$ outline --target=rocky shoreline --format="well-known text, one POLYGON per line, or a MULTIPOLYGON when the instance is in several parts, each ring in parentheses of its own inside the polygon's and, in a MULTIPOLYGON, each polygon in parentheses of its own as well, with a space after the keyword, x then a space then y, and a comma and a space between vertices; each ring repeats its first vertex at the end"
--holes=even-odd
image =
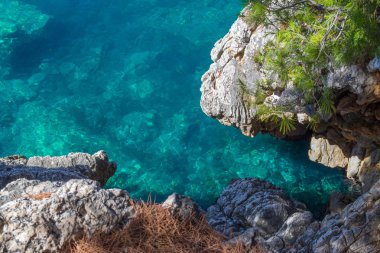
MULTIPOLYGON (((29 159, 21 156, 13 156, 0 159, 0 177, 2 183, 0 193, 0 251, 5 252, 61 252, 66 250, 70 242, 85 237, 89 237, 99 232, 109 232, 128 226, 135 214, 134 202, 126 191, 118 189, 104 189, 100 186, 115 172, 116 164, 109 161, 105 151, 100 151, 93 155, 82 153, 72 153, 66 156, 54 157, 33 157, 29 159)), ((341 202, 341 208, 334 210, 321 221, 315 220, 304 204, 289 198, 282 190, 265 181, 252 178, 234 180, 222 193, 215 204, 207 209, 206 213, 209 224, 217 231, 227 236, 226 243, 234 244, 242 241, 248 248, 258 245, 270 252, 378 252, 380 248, 380 235, 379 231, 380 219, 380 180, 372 188, 350 204, 341 202)), ((195 214, 199 215, 204 213, 191 198, 173 194, 164 202, 163 206, 170 209, 175 216, 185 217, 195 214)))
MULTIPOLYGON (((251 26, 246 20, 247 8, 242 13, 226 36, 217 42, 211 54, 214 63, 203 77, 201 105, 203 112, 224 124, 239 128, 243 134, 254 137, 258 132, 269 133, 281 138, 294 139, 312 135, 309 153, 310 159, 333 168, 346 168, 347 177, 363 186, 361 195, 355 199, 336 194, 331 198, 329 212, 322 220, 316 220, 304 204, 288 197, 284 191, 269 183, 255 178, 235 179, 221 194, 215 204, 203 211, 191 198, 174 193, 161 205, 170 210, 171 214, 182 219, 192 216, 199 218, 205 215, 210 226, 224 236, 226 244, 243 243, 248 250, 257 245, 269 252, 278 253, 318 253, 335 252, 359 253, 380 252, 380 74, 380 61, 377 57, 363 64, 342 67, 331 72, 326 78, 326 87, 333 88, 339 91, 335 100, 336 113, 313 129, 308 129, 315 105, 307 103, 302 95, 290 84, 283 89, 272 83, 272 94, 264 98, 262 102, 272 106, 285 106, 292 109, 286 112, 297 119, 295 129, 286 134, 281 133, 275 124, 261 121, 257 116, 257 108, 251 104, 257 100, 258 81, 269 78, 276 79, 275 75, 252 60, 273 37, 265 26, 251 26)), ((110 161, 103 150, 92 155, 84 153, 71 153, 65 156, 53 157, 26 157, 19 155, 0 158, 0 252, 70 252, 70 244, 74 241, 100 233, 109 233, 127 227, 136 215, 136 203, 125 190, 101 188, 117 169, 116 163, 110 161)))
POLYGON ((294 139, 307 137, 312 134, 309 155, 311 160, 332 168, 346 168, 348 178, 358 183, 368 190, 380 177, 380 87, 380 60, 376 58, 360 64, 331 69, 327 75, 322 77, 326 80, 324 88, 334 89, 336 96, 333 102, 337 111, 329 117, 324 119, 315 127, 310 128, 312 118, 316 113, 317 104, 309 102, 302 92, 296 89, 293 84, 289 83, 284 87, 277 83, 277 73, 267 69, 255 60, 256 56, 261 53, 267 43, 275 39, 275 31, 270 27, 252 25, 248 22, 249 6, 242 12, 229 31, 223 38, 216 42, 211 54, 212 63, 209 69, 202 77, 201 98, 201 106, 204 113, 225 125, 239 128, 244 135, 253 137, 259 133, 269 133, 280 138, 294 139), (261 105, 271 108, 285 108, 285 113, 296 120, 294 129, 284 135, 280 130, 277 123, 260 120, 259 109, 261 105), (264 94, 259 92, 264 82, 270 92, 264 94))

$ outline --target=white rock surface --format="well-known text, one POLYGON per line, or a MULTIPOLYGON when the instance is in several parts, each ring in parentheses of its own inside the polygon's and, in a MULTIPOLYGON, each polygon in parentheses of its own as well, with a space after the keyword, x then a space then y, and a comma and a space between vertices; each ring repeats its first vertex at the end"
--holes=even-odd
POLYGON ((81 180, 75 179, 67 182, 31 181, 24 179, 19 179, 7 185, 0 193, 0 252, 61 252, 65 250, 71 240, 79 239, 84 236, 90 236, 97 232, 107 232, 125 226, 134 214, 132 202, 127 192, 116 189, 105 190, 100 188, 99 183, 91 180, 81 180), (41 194, 48 195, 40 199, 41 194))

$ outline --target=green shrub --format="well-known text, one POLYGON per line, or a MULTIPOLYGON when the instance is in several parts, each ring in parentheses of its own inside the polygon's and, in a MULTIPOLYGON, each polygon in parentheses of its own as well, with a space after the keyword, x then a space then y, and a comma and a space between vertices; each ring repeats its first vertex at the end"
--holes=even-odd
POLYGON ((327 116, 329 116, 335 113, 336 109, 334 103, 334 94, 332 89, 330 88, 325 88, 323 91, 322 95, 318 102, 319 107, 322 115, 327 116))
POLYGON ((249 19, 255 25, 260 24, 273 27, 276 34, 276 39, 268 43, 262 52, 255 55, 253 60, 261 66, 276 73, 280 82, 284 87, 290 82, 303 93, 307 103, 313 103, 318 105, 318 110, 324 117, 335 113, 334 99, 334 92, 330 89, 321 89, 325 84, 327 74, 335 68, 345 64, 365 63, 370 59, 380 55, 380 0, 297 0, 287 1, 265 0, 248 0, 251 9, 249 19))
POLYGON ((255 96, 256 100, 255 102, 257 105, 262 104, 263 104, 267 96, 265 92, 261 89, 258 89, 256 92, 255 96))
POLYGON ((286 114, 287 109, 283 107, 269 107, 263 104, 258 106, 257 105, 257 110, 256 115, 259 119, 260 121, 265 122, 269 122, 278 125, 280 130, 281 134, 286 135, 297 128, 294 126, 296 125, 296 121, 293 116, 290 116, 286 114))
POLYGON ((313 115, 313 116, 309 118, 308 128, 313 131, 315 132, 317 128, 320 123, 321 119, 319 114, 317 114, 313 115))
POLYGON ((280 132, 284 135, 288 134, 290 132, 295 130, 296 128, 295 126, 296 122, 294 118, 285 116, 285 114, 281 117, 280 124, 280 132))

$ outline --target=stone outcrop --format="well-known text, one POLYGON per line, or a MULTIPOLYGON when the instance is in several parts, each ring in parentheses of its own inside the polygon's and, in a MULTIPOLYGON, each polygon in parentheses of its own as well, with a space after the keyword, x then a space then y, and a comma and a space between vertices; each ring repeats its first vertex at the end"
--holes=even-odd
POLYGON ((24 178, 32 180, 35 179, 46 181, 66 181, 70 179, 91 179, 100 182, 103 186, 110 177, 115 173, 117 167, 115 163, 109 161, 107 154, 103 151, 99 151, 93 155, 82 153, 71 153, 65 156, 52 157, 48 156, 42 157, 35 157, 27 158, 23 156, 11 156, 3 158, 0 158, 0 190, 8 183, 20 178, 24 178))
POLYGON ((13 156, 0 159, 0 220, 0 252, 63 252, 72 240, 92 235, 97 232, 108 232, 126 226, 135 213, 133 202, 126 191, 115 189, 102 189, 101 185, 115 172, 116 166, 115 162, 109 162, 107 155, 104 151, 100 151, 93 155, 82 153, 71 153, 67 156, 55 157, 33 157, 28 159, 22 156, 13 156))
POLYGON ((276 81, 277 75, 254 61, 254 56, 261 52, 266 44, 275 38, 271 29, 263 26, 252 26, 247 22, 248 11, 246 7, 227 34, 216 43, 211 53, 212 64, 209 69, 202 77, 201 98, 201 106, 205 114, 218 120, 223 124, 239 128, 243 134, 254 137, 259 132, 272 134, 281 138, 301 138, 307 136, 307 132, 314 132, 309 153, 312 160, 333 168, 347 168, 347 176, 363 185, 367 189, 380 177, 378 156, 380 145, 380 59, 376 58, 366 64, 346 66, 330 70, 326 75, 325 87, 333 88, 336 94, 335 102, 336 112, 332 117, 324 118, 316 128, 310 127, 313 131, 308 130, 308 125, 317 108, 317 104, 308 104, 302 94, 290 83, 284 88, 280 88, 276 81), (257 92, 260 88, 260 83, 269 81, 273 92, 264 99, 260 98, 266 106, 287 108, 287 114, 294 117, 297 121, 295 130, 291 131, 285 135, 280 133, 278 124, 263 121, 257 114, 258 110, 258 97, 257 92))
POLYGON ((182 220, 186 220, 192 218, 198 219, 204 212, 198 205, 196 202, 189 197, 180 195, 176 193, 171 194, 173 195, 168 196, 168 197, 162 204, 163 207, 169 209, 172 215, 182 220))
POLYGON ((210 207, 207 211, 209 222, 215 229, 229 237, 231 243, 241 241, 248 246, 258 244, 273 253, 308 253, 345 252, 355 253, 380 252, 380 180, 369 191, 341 210, 337 209, 320 221, 315 220, 310 212, 305 209, 304 205, 288 198, 282 191, 269 183, 256 179, 240 179, 235 181, 223 192, 215 205, 210 207))
POLYGON ((327 139, 322 137, 318 138, 314 136, 311 140, 310 145, 309 156, 310 160, 323 164, 323 165, 335 168, 338 167, 344 168, 348 165, 349 159, 345 155, 342 149, 337 145, 332 143, 327 139))
MULTIPOLYGON (((211 53, 211 58, 214 62, 206 73, 202 76, 201 99, 201 106, 203 111, 209 116, 215 118, 225 125, 238 127, 246 136, 254 136, 260 132, 269 132, 275 135, 284 137, 279 131, 277 126, 267 122, 261 122, 256 118, 257 108, 251 104, 257 99, 254 94, 258 91, 258 82, 269 76, 276 80, 276 74, 263 69, 253 61, 254 56, 262 51, 265 45, 270 41, 274 39, 270 29, 262 26, 254 27, 245 22, 249 11, 245 9, 231 28, 227 35, 216 43, 211 53)), ((300 93, 293 89, 289 89, 280 94, 266 98, 266 102, 270 104, 289 104, 301 100, 300 93)), ((305 124, 297 124, 296 129, 287 135, 288 138, 303 137, 307 131, 305 124)), ((299 114, 301 119, 305 110, 301 107, 296 107, 294 113, 299 114)), ((275 82, 271 84, 274 89, 279 85, 275 82)))
POLYGON ((0 191, 0 252, 62 252, 71 240, 79 239, 85 236, 90 236, 97 232, 108 232, 125 226, 134 214, 134 208, 127 192, 117 189, 105 190, 100 188, 99 184, 91 180, 80 180, 76 179, 65 182, 56 182, 20 179, 9 184, 0 191))

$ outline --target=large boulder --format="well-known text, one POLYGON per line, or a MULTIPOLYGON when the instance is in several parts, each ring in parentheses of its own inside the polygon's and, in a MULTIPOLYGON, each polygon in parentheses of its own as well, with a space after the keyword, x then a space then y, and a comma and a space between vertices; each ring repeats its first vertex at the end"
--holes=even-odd
POLYGON ((247 238, 247 233, 254 236, 255 241, 264 241, 269 240, 272 242, 274 236, 284 246, 292 244, 314 220, 311 213, 305 209, 305 205, 289 198, 282 190, 267 182, 257 179, 238 179, 233 182, 223 191, 216 204, 208 208, 207 213, 209 224, 218 231, 231 238, 247 238))
POLYGON ((34 157, 28 158, 18 155, 0 158, 0 252, 63 252, 72 241, 99 232, 108 232, 126 226, 135 213, 133 202, 128 193, 118 189, 104 189, 100 188, 114 173, 116 169, 116 164, 109 161, 107 154, 102 150, 93 155, 82 153, 71 153, 65 156, 51 157, 34 157))
POLYGON ((75 179, 67 182, 57 181, 53 182, 35 180, 19 179, 7 185, 0 192, 0 252, 63 252, 72 240, 80 239, 84 236, 90 236, 97 232, 108 232, 126 226, 128 222, 134 215, 134 208, 131 200, 127 192, 117 189, 111 189, 107 190, 100 188, 99 183, 91 180, 75 179))
POLYGON ((374 184, 370 190, 345 207, 335 209, 333 213, 329 214, 321 221, 316 221, 310 212, 306 211, 303 205, 288 198, 284 192, 269 183, 256 179, 240 179, 235 181, 223 192, 215 205, 210 207, 207 212, 210 225, 230 238, 230 242, 240 241, 248 246, 258 244, 270 252, 277 253, 324 253, 329 252, 352 253, 380 252, 380 181, 374 184))

